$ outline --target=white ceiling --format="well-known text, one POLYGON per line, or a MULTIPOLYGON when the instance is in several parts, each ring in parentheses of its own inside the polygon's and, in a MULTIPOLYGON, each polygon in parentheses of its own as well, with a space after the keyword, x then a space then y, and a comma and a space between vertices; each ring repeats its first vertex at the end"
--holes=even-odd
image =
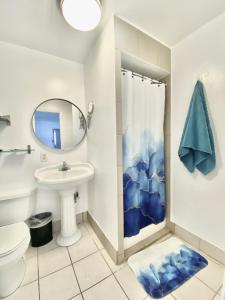
POLYGON ((168 46, 171 47, 183 39, 194 31, 225 11, 225 0, 169 0, 115 0, 116 4, 116 12, 118 16, 120 16, 130 22, 168 46))
POLYGON ((92 45, 109 16, 113 12, 119 16, 165 44, 171 47, 200 27, 225 11, 225 0, 190 0, 186 1, 176 0, 102 0, 103 6, 103 19, 101 25, 95 31, 82 33, 73 29, 64 21, 59 8, 59 0, 0 0, 0 40, 25 46, 74 61, 83 62, 90 47, 92 45))
POLYGON ((80 32, 75 30, 68 25, 62 16, 60 9, 60 0, 0 0, 0 40, 21 45, 61 57, 78 62, 83 62, 88 50, 98 35, 102 27, 113 9, 112 8, 111 1, 105 1, 107 5, 103 4, 103 19, 100 27, 93 31, 89 32, 80 32))

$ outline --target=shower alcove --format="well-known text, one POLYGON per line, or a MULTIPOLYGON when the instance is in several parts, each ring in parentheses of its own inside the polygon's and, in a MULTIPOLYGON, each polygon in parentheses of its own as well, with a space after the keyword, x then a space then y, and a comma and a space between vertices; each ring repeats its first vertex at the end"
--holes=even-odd
POLYGON ((170 210, 169 172, 170 168, 170 74, 170 49, 139 30, 116 17, 112 17, 94 45, 87 59, 84 70, 85 76, 86 102, 93 100, 96 108, 91 128, 88 133, 88 160, 93 163, 96 170, 95 180, 89 184, 89 203, 88 218, 101 241, 112 258, 116 263, 120 263, 126 258, 167 234, 172 227, 169 214, 170 210), (135 237, 124 238, 124 220, 123 187, 122 128, 122 87, 121 80, 122 76, 121 69, 125 69, 164 83, 166 84, 164 130, 164 151, 166 179, 166 219, 157 225, 150 225, 144 228, 135 237))
MULTIPOLYGON (((163 221, 156 225, 152 224, 142 228, 138 234, 131 237, 124 237, 124 226, 120 226, 120 235, 121 247, 124 252, 124 256, 127 257, 134 253, 138 250, 153 242, 169 232, 169 203, 170 199, 169 194, 169 153, 170 149, 169 144, 169 133, 170 123, 169 125, 170 118, 169 114, 170 96, 170 75, 168 71, 158 66, 145 61, 141 58, 124 51, 117 49, 116 52, 116 81, 117 99, 116 103, 117 109, 117 146, 119 146, 117 150, 117 163, 118 181, 123 177, 123 141, 122 143, 123 136, 123 132, 121 131, 123 122, 123 101, 121 79, 123 75, 123 70, 129 70, 135 73, 157 81, 164 82, 166 86, 165 103, 164 128, 164 153, 166 176, 166 217, 163 221)), ((119 216, 121 219, 120 224, 124 224, 124 206, 119 212, 119 216)), ((119 193, 122 197, 119 197, 118 201, 121 202, 123 199, 123 190, 120 190, 119 193)), ((123 187, 123 184, 118 183, 118 187, 123 187)))

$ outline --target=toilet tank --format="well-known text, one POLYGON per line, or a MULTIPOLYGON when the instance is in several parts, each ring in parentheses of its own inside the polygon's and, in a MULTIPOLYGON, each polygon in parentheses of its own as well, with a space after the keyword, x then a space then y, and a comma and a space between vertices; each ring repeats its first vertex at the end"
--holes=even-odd
POLYGON ((2 226, 15 223, 24 221, 29 218, 32 214, 35 208, 36 202, 36 189, 31 189, 24 188, 20 189, 11 189, 3 191, 0 191, 0 226, 2 226))

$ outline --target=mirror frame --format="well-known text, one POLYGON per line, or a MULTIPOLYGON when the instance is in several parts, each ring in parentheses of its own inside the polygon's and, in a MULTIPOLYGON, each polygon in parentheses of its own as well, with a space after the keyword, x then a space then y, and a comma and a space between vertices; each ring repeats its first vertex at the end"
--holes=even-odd
POLYGON ((58 152, 67 152, 74 151, 84 140, 87 135, 87 121, 84 114, 78 106, 71 101, 66 99, 60 98, 51 98, 43 101, 37 106, 32 114, 31 120, 31 124, 33 135, 34 135, 36 140, 41 145, 45 147, 49 150, 55 151, 58 152), (60 100, 66 102, 75 106, 79 112, 83 115, 85 127, 85 129, 83 137, 78 144, 76 144, 73 148, 65 150, 61 149, 54 149, 41 142, 41 140, 37 138, 36 134, 34 130, 33 121, 35 113, 40 106, 45 103, 52 100, 60 100))

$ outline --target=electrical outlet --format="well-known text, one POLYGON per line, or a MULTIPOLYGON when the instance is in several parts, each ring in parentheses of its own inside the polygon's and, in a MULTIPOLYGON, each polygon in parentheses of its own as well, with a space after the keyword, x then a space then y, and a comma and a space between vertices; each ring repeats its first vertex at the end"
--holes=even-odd
POLYGON ((45 153, 41 153, 40 156, 40 161, 43 162, 47 162, 48 160, 47 154, 45 153))

